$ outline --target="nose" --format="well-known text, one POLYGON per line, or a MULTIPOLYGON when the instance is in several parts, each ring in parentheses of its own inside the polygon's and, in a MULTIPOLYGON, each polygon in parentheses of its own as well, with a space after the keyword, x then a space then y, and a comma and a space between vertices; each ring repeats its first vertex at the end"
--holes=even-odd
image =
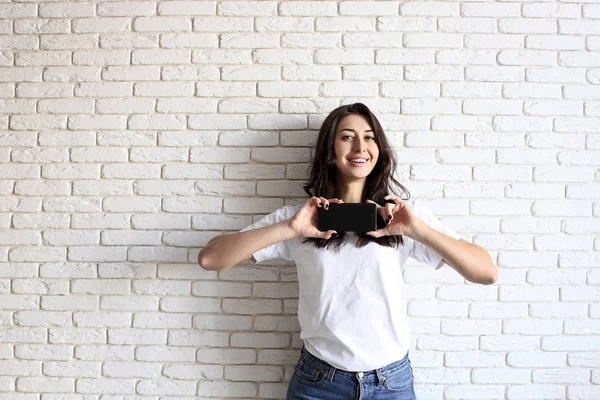
POLYGON ((359 139, 360 140, 355 141, 354 146, 354 151, 361 152, 361 153, 365 151, 366 151, 366 143, 359 139))

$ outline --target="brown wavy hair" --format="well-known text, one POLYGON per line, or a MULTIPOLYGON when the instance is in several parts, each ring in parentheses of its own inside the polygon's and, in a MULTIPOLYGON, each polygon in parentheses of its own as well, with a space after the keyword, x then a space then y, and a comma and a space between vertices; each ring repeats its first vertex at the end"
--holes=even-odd
MULTIPOLYGON (((320 129, 313 157, 309 171, 310 179, 303 187, 304 191, 310 196, 324 197, 328 199, 337 197, 336 188, 337 167, 335 163, 334 144, 338 124, 346 115, 361 115, 366 119, 374 133, 375 141, 379 150, 379 155, 376 165, 366 179, 362 195, 361 202, 365 202, 370 199, 383 206, 386 201, 384 197, 390 194, 396 195, 407 201, 411 197, 407 189, 393 177, 396 167, 396 162, 394 153, 389 145, 379 121, 366 105, 361 102, 337 107, 325 119, 320 129), (393 183, 409 196, 406 199, 396 193, 389 183, 393 183)), ((398 248, 399 244, 405 245, 402 235, 383 236, 377 239, 362 232, 357 232, 358 238, 357 247, 364 247, 370 242, 375 242, 382 246, 398 248)), ((338 232, 337 236, 329 239, 313 238, 308 238, 302 243, 313 242, 317 248, 332 248, 338 251, 341 245, 347 241, 346 232, 338 232)))

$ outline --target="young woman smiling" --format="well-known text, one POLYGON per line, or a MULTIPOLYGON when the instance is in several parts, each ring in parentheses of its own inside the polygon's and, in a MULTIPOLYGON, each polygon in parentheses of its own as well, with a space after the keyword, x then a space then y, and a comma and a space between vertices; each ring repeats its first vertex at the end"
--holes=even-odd
POLYGON ((323 123, 318 136, 309 179, 303 188, 310 198, 304 204, 282 207, 237 233, 221 235, 211 240, 199 255, 199 265, 208 270, 224 270, 251 258, 254 263, 270 259, 281 258, 296 262, 299 286, 298 316, 304 345, 288 387, 287 399, 415 399, 413 373, 409 358, 410 329, 405 316, 405 291, 401 270, 409 256, 436 269, 447 264, 469 281, 488 285, 496 281, 498 270, 486 250, 464 240, 452 229, 437 219, 422 202, 411 199, 407 189, 393 178, 396 161, 379 122, 365 104, 357 103, 338 107, 330 113, 323 123), (317 210, 321 207, 327 210, 330 203, 351 203, 369 202, 377 204, 378 211, 388 224, 377 231, 360 233, 327 231, 323 233, 317 229, 317 210), (393 192, 393 184, 408 196, 403 199, 393 192))

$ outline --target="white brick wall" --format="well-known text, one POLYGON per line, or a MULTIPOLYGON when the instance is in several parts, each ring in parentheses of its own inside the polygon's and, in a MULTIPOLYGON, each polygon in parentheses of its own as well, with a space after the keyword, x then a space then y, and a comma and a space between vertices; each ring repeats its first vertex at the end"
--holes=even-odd
POLYGON ((436 213, 469 240, 487 249, 502 271, 496 286, 474 286, 447 267, 437 272, 412 262, 403 271, 408 287, 407 311, 414 331, 411 352, 419 400, 544 399, 600 400, 600 6, 597 0, 551 1, 115 1, 5 0, 0 2, 0 363, 0 400, 283 399, 301 344, 297 319, 298 289, 294 265, 242 265, 222 272, 204 271, 196 263, 198 251, 216 234, 236 231, 281 206, 303 201, 302 185, 319 126, 329 111, 342 104, 363 101, 377 113, 399 157, 398 177, 415 197, 425 199, 436 213))

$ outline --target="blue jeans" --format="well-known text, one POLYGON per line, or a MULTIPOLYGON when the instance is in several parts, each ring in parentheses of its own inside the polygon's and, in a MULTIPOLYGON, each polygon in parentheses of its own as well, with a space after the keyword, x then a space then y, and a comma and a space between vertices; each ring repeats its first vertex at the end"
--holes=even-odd
POLYGON ((287 391, 286 400, 297 400, 302 399, 309 400, 416 400, 414 389, 414 379, 411 364, 407 354, 404 358, 381 368, 375 370, 359 372, 350 372, 335 368, 328 363, 311 354, 303 346, 300 358, 296 366, 287 391))

